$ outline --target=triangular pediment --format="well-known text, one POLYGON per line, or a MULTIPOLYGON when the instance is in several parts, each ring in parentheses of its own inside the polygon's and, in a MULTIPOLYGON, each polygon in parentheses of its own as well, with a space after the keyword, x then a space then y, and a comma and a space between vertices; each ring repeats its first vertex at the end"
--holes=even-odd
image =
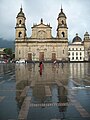
POLYGON ((45 25, 43 22, 43 19, 40 20, 42 21, 38 24, 33 25, 32 30, 32 36, 30 37, 35 38, 42 39, 51 38, 51 31, 52 27, 50 27, 50 24, 45 25))
POLYGON ((47 24, 47 25, 41 23, 37 25, 33 25, 33 28, 51 28, 50 25, 47 24))

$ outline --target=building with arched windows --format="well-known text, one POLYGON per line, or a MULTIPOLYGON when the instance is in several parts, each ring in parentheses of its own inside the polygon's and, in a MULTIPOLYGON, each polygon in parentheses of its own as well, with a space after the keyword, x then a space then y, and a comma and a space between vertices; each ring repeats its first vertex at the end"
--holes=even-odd
POLYGON ((84 36, 84 40, 82 41, 80 37, 77 34, 76 36, 73 40, 72 44, 68 44, 68 29, 66 20, 67 18, 65 14, 64 13, 62 7, 60 13, 58 14, 57 21, 58 25, 57 26, 57 33, 56 37, 53 37, 52 34, 52 26, 51 28, 50 24, 44 24, 43 20, 42 18, 39 24, 35 24, 31 27, 32 33, 31 31, 31 36, 27 37, 27 33, 26 24, 25 22, 26 18, 22 8, 21 6, 19 13, 17 14, 16 21, 16 25, 15 29, 16 33, 15 38, 15 58, 16 60, 23 59, 30 61, 52 61, 56 60, 61 61, 63 60, 68 61, 68 60, 73 61, 89 61, 90 59, 90 37, 87 31, 84 36))
POLYGON ((15 49, 15 59, 25 59, 29 61, 47 61, 62 60, 62 59, 67 61, 68 59, 68 30, 66 20, 66 15, 64 13, 62 7, 57 19, 58 24, 57 29, 57 34, 56 38, 52 36, 52 26, 51 28, 50 24, 45 25, 42 18, 39 24, 35 24, 30 28, 32 28, 32 32, 30 37, 27 37, 26 31, 26 27, 25 22, 26 18, 24 13, 22 9, 23 8, 20 8, 20 12, 17 14, 16 21, 17 19, 16 24, 15 30, 16 28, 15 49))

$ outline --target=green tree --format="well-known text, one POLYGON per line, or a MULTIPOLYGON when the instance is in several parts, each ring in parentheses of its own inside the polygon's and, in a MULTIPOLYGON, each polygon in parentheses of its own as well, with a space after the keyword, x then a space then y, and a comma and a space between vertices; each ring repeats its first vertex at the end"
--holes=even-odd
POLYGON ((12 49, 10 48, 5 48, 4 51, 6 54, 11 56, 12 54, 12 49))
POLYGON ((12 58, 12 53, 13 55, 12 50, 11 48, 10 48, 5 48, 4 51, 9 58, 12 58))

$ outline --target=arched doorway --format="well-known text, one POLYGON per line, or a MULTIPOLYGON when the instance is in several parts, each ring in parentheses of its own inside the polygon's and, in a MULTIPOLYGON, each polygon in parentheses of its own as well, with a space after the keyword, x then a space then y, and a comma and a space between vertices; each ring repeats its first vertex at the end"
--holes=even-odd
POLYGON ((31 61, 32 61, 32 53, 28 53, 28 60, 31 61))

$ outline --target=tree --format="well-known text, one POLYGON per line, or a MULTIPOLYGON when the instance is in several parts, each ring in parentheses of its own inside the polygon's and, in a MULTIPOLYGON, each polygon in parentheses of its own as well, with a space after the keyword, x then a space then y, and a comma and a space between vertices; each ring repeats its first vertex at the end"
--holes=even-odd
POLYGON ((4 51, 6 54, 8 58, 12 58, 12 49, 10 48, 5 48, 4 51))

